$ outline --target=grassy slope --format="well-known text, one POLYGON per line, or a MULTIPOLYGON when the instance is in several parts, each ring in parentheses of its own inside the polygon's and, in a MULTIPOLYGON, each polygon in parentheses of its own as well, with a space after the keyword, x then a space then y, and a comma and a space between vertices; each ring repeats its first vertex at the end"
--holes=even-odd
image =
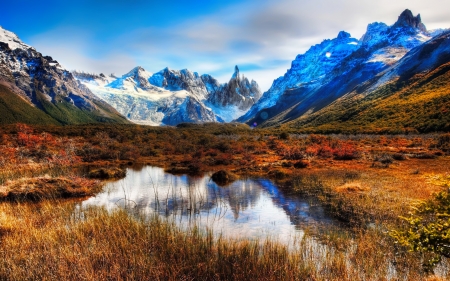
POLYGON ((56 125, 60 123, 39 109, 30 105, 24 100, 17 95, 10 91, 6 86, 0 85, 0 124, 8 124, 20 122, 21 123, 33 124, 52 125, 56 125))
POLYGON ((383 86, 366 96, 354 93, 338 100, 329 106, 310 116, 295 120, 285 125, 285 127, 300 128, 307 132, 342 132, 346 133, 359 132, 378 133, 382 132, 399 133, 416 130, 420 132, 450 131, 450 63, 446 63, 428 74, 418 74, 406 81, 395 81, 383 86))
POLYGON ((111 112, 100 103, 95 104, 100 108, 101 112, 91 112, 82 110, 63 100, 54 104, 48 101, 38 93, 37 98, 40 103, 42 110, 31 105, 3 85, 0 85, 0 124, 10 124, 19 122, 22 123, 37 125, 50 125, 73 124, 98 123, 129 123, 125 118, 111 112))
POLYGON ((48 101, 39 93, 37 93, 37 98, 44 111, 62 124, 74 124, 97 123, 129 123, 125 118, 103 109, 101 104, 96 104, 107 116, 103 116, 98 112, 91 112, 86 110, 82 110, 73 105, 66 101, 62 100, 58 101, 54 103, 48 101))

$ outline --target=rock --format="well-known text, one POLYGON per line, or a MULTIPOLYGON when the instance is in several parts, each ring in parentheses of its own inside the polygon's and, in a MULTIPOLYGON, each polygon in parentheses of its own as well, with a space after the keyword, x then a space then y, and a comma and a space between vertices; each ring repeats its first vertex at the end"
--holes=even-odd
POLYGON ((97 169, 90 171, 88 175, 90 177, 88 178, 105 179, 120 179, 125 177, 126 175, 126 170, 121 168, 115 167, 111 168, 103 168, 97 169))
POLYGON ((303 160, 301 160, 299 161, 295 163, 294 162, 294 167, 298 169, 305 168, 307 168, 309 165, 309 161, 303 160))
POLYGON ((417 28, 423 32, 427 32, 427 30, 424 24, 422 23, 420 14, 418 14, 415 18, 412 12, 408 9, 406 9, 406 10, 402 12, 394 26, 410 26, 414 28, 417 28))
POLYGON ((234 175, 224 170, 220 170, 212 174, 211 178, 216 184, 221 185, 225 185, 232 182, 236 179, 234 175))

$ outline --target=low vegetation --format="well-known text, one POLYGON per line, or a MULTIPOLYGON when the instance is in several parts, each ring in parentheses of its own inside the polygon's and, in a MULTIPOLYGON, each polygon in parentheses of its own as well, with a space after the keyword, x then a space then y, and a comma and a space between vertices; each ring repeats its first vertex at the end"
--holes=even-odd
POLYGON ((434 270, 436 280, 448 278, 446 253, 435 248, 414 248, 415 241, 399 233, 408 233, 411 222, 417 221, 417 228, 422 230, 438 218, 444 226, 446 217, 416 213, 407 220, 410 207, 418 201, 436 202, 442 188, 428 181, 432 174, 449 175, 450 134, 408 135, 305 135, 289 131, 271 131, 233 124, 181 125, 177 128, 130 125, 92 125, 56 127, 18 125, 0 126, 0 189, 3 198, 24 200, 45 201, 40 203, 1 203, 0 208, 0 279, 12 280, 59 279, 77 280, 138 279, 175 280, 186 279, 209 280, 384 280, 419 280, 429 278, 434 270), (155 218, 147 219, 120 211, 108 212, 98 208, 81 210, 69 202, 43 200, 50 198, 81 196, 95 193, 101 183, 93 178, 105 179, 124 176, 122 167, 133 163, 160 166, 169 171, 194 174, 216 171, 218 179, 232 179, 240 176, 270 177, 283 191, 308 197, 324 206, 328 213, 344 222, 348 231, 328 229, 308 230, 295 251, 273 241, 236 241, 224 239, 200 229, 181 230, 170 224, 155 218), (422 267, 426 260, 433 261, 432 267, 422 267), (399 236, 391 236, 392 230, 398 231, 399 236), (419 217, 428 218, 418 222, 419 217))
POLYGON ((409 225, 408 230, 398 231, 393 231, 391 235, 401 244, 407 246, 410 250, 422 253, 424 257, 423 260, 425 268, 430 271, 442 260, 442 257, 450 258, 450 176, 438 176, 431 177, 431 182, 445 188, 445 190, 440 191, 434 195, 432 199, 418 202, 409 217, 405 218, 409 225))
POLYGON ((397 278, 401 280, 415 280, 426 279, 424 273, 416 270, 419 266, 418 260, 413 254, 390 251, 390 241, 386 238, 380 240, 375 231, 354 233, 353 237, 342 236, 330 229, 324 234, 321 244, 307 235, 297 241, 293 249, 272 241, 241 241, 218 238, 210 231, 202 231, 196 228, 181 230, 170 223, 157 218, 134 217, 122 209, 109 212, 100 208, 79 209, 72 203, 56 204, 50 201, 41 204, 23 205, 0 204, 0 233, 1 237, 0 250, 0 279, 5 280, 186 280, 381 280, 391 278, 397 278))
POLYGON ((2 186, 0 186, 0 200, 21 201, 31 200, 36 201, 46 199, 92 196, 102 188, 98 181, 93 181, 78 177, 50 177, 21 178, 13 181, 8 181, 2 186))
POLYGON ((120 179, 125 177, 126 175, 126 168, 112 167, 105 168, 107 167, 101 167, 103 168, 94 169, 90 171, 89 170, 88 176, 89 178, 104 179, 120 179))

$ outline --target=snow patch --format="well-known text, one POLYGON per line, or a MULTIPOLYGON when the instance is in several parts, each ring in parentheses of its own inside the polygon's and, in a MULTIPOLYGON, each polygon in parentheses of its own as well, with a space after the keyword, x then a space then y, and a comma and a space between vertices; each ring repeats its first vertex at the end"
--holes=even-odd
POLYGON ((2 42, 7 43, 12 50, 19 49, 27 50, 28 49, 33 49, 34 51, 34 48, 24 43, 19 39, 17 35, 12 32, 9 31, 4 29, 0 26, 0 42, 2 42))

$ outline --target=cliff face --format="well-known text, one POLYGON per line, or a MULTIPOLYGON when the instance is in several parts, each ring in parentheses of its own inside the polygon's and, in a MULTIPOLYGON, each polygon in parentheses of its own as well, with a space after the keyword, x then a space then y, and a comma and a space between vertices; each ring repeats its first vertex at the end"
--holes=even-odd
POLYGON ((221 84, 214 78, 208 74, 200 75, 187 69, 177 70, 166 68, 154 74, 149 73, 140 67, 136 67, 128 73, 119 78, 107 77, 77 73, 76 77, 97 95, 108 102, 129 119, 138 123, 156 125, 174 125, 187 122, 197 123, 208 122, 226 122, 231 121, 243 113, 258 100, 261 94, 258 84, 254 81, 250 82, 239 71, 237 66, 235 72, 228 83, 221 84))
POLYGON ((231 78, 229 82, 221 86, 210 92, 208 99, 209 102, 215 105, 221 107, 230 106, 234 106, 238 107, 242 111, 248 110, 261 96, 261 91, 257 83, 253 80, 249 81, 247 78, 240 74, 238 66, 235 66, 235 71, 231 78))

